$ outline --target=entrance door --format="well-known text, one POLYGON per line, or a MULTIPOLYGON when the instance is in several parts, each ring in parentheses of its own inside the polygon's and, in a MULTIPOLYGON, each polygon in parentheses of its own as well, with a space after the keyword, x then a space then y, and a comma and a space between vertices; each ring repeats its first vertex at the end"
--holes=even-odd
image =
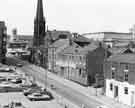
POLYGON ((115 98, 118 97, 118 86, 114 86, 114 96, 115 98))
POLYGON ((135 104, 134 99, 135 93, 133 90, 131 93, 131 106, 133 106, 134 108, 135 104))

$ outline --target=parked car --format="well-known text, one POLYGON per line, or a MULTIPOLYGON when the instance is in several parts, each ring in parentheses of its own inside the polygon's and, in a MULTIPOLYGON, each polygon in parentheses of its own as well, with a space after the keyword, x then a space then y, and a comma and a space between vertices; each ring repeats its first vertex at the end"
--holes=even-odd
POLYGON ((7 80, 6 77, 1 77, 0 75, 0 82, 6 81, 7 80))
POLYGON ((8 104, 2 105, 1 104, 0 108, 25 108, 23 104, 20 102, 14 102, 14 101, 8 104))
POLYGON ((20 63, 19 63, 15 65, 18 67, 22 67, 24 65, 20 63))
POLYGON ((56 89, 56 88, 52 83, 50 86, 51 89, 56 89))
POLYGON ((0 68, 0 72, 9 72, 11 73, 16 72, 14 70, 9 67, 2 67, 4 68, 0 68))
POLYGON ((20 78, 16 78, 18 79, 11 79, 10 82, 13 83, 17 84, 22 83, 22 79, 20 78))
POLYGON ((32 94, 27 96, 29 100, 34 101, 49 100, 50 100, 50 96, 46 94, 36 93, 32 93, 32 94))
POLYGON ((20 88, 21 87, 25 90, 29 89, 32 88, 30 89, 35 88, 42 88, 35 83, 31 83, 33 84, 20 84, 20 88))
POLYGON ((104 105, 99 105, 101 106, 97 106, 97 108, 110 108, 104 105))
POLYGON ((40 88, 31 88, 24 90, 23 94, 26 96, 27 96, 35 92, 40 92, 40 88))

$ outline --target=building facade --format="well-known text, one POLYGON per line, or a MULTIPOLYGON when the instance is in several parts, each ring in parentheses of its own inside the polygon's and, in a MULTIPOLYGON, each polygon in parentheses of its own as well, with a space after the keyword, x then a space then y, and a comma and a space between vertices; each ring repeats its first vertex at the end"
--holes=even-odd
MULTIPOLYGON (((58 72, 59 75, 64 77, 70 80, 74 81, 83 85, 86 86, 93 85, 91 84, 97 83, 101 85, 99 82, 101 82, 101 76, 102 78, 102 83, 103 81, 103 65, 105 57, 106 56, 105 53, 106 50, 102 47, 100 47, 96 45, 93 43, 92 43, 87 46, 83 47, 81 47, 77 44, 75 44, 71 45, 64 49, 59 53, 57 58, 56 61, 56 65, 58 72), (97 73, 98 75, 96 79, 96 77, 97 73)), ((103 87, 103 84, 102 85, 103 87)))
POLYGON ((86 52, 83 52, 81 47, 80 46, 76 44, 73 44, 71 45, 66 48, 61 52, 59 53, 56 61, 56 65, 58 72, 59 75, 65 78, 87 86, 88 85, 86 71, 86 52))
POLYGON ((135 106, 135 55, 133 54, 116 54, 118 55, 114 55, 107 59, 107 61, 105 61, 104 68, 105 84, 105 92, 106 96, 110 97, 115 99, 115 100, 120 102, 131 106, 135 106))
POLYGON ((48 47, 48 69, 53 72, 57 73, 56 66, 56 62, 58 55, 58 53, 62 51, 64 49, 69 46, 70 43, 68 42, 71 40, 67 39, 60 39, 56 41, 54 43, 48 47))
POLYGON ((5 25, 5 22, 0 21, 0 61, 1 63, 5 63, 6 61, 6 51, 8 50, 6 50, 7 36, 7 29, 5 25))

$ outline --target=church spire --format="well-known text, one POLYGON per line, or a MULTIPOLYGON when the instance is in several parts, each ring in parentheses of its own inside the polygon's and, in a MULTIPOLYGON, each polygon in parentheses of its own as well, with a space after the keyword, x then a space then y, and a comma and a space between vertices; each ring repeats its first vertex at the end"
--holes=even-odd
POLYGON ((44 19, 43 8, 43 4, 42 0, 38 0, 37 8, 36 19, 39 20, 43 20, 44 19))
POLYGON ((34 32, 33 45, 38 47, 39 46, 44 44, 44 40, 45 34, 46 30, 45 32, 46 29, 45 26, 46 28, 45 24, 45 20, 43 12, 43 5, 42 0, 38 0, 37 6, 37 10, 36 15, 34 22, 34 32))

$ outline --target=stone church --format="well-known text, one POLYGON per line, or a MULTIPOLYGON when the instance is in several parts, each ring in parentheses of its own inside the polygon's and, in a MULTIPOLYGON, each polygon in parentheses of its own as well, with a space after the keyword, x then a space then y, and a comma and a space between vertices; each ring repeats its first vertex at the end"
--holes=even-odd
POLYGON ((47 68, 47 50, 49 43, 50 39, 46 37, 46 23, 43 10, 43 4, 42 0, 38 0, 37 7, 36 18, 35 16, 34 23, 34 33, 33 42, 33 46, 31 54, 32 57, 31 60, 33 63, 44 67, 47 68))

